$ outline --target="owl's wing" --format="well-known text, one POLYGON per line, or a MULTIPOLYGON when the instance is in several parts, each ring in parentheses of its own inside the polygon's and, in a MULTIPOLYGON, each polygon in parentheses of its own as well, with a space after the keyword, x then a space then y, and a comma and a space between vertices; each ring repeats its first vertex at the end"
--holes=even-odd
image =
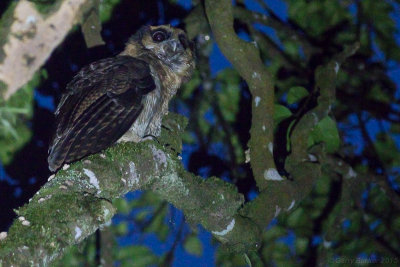
POLYGON ((93 63, 83 68, 67 86, 67 92, 62 98, 56 112, 57 130, 49 149, 48 161, 50 170, 55 171, 65 162, 71 162, 87 155, 96 153, 106 148, 118 140, 131 126, 142 110, 142 100, 143 96, 154 90, 156 86, 147 63, 129 56, 116 56, 118 57, 104 59, 93 63))

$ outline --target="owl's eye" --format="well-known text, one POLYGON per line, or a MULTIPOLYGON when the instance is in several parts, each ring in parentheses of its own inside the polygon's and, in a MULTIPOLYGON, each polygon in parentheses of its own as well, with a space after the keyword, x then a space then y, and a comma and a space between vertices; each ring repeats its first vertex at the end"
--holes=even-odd
POLYGON ((152 39, 156 42, 161 42, 167 39, 167 34, 163 31, 157 31, 152 34, 152 39))

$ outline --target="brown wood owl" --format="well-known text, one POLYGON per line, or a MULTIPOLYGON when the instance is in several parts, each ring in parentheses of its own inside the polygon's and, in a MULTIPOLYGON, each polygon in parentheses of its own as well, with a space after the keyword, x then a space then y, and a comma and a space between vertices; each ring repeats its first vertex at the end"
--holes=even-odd
POLYGON ((143 26, 127 43, 124 51, 117 56, 100 60, 85 66, 71 81, 56 110, 56 132, 49 148, 48 162, 50 171, 55 171, 65 163, 72 162, 90 154, 97 153, 118 141, 130 141, 139 142, 146 136, 159 136, 161 129, 161 120, 168 110, 168 104, 182 83, 189 80, 195 67, 193 45, 183 30, 166 25, 159 26, 143 26))

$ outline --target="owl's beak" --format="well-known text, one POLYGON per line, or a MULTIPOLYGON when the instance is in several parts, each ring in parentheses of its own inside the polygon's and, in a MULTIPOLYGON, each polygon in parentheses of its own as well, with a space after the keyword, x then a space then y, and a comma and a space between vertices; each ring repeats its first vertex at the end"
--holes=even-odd
POLYGON ((168 46, 169 46, 173 53, 182 52, 184 51, 184 47, 183 46, 180 42, 181 41, 173 39, 168 42, 168 46))
POLYGON ((172 44, 172 49, 175 53, 178 45, 176 41, 173 41, 172 44))

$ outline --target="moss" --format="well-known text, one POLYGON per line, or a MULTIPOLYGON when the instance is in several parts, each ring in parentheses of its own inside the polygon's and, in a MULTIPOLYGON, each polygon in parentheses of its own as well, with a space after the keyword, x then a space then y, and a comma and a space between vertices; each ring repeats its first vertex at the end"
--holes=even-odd
MULTIPOLYGON (((82 238, 94 232, 99 225, 109 221, 114 214, 115 210, 110 202, 90 195, 85 195, 81 193, 71 192, 62 193, 58 192, 48 199, 39 203, 36 199, 19 209, 19 216, 23 216, 24 220, 17 218, 9 230, 8 235, 7 242, 1 251, 1 257, 3 257, 11 262, 21 262, 16 257, 25 257, 26 253, 20 253, 20 250, 30 249, 32 260, 38 262, 47 260, 42 258, 41 251, 45 255, 51 255, 55 256, 62 252, 64 248, 76 243, 80 239, 76 235, 75 230, 78 226, 82 231, 82 238), (22 221, 28 221, 30 225, 23 225, 22 221), (38 247, 38 240, 40 240, 40 247, 38 247), (10 255, 16 258, 9 258, 10 255), (68 204, 68 209, 64 208, 68 204)), ((28 261, 28 259, 23 259, 22 262, 28 261)), ((47 193, 51 191, 48 188, 47 193)))
POLYGON ((64 195, 54 195, 51 199, 43 203, 32 202, 28 205, 23 206, 19 211, 19 216, 23 216, 26 220, 30 222, 30 226, 25 226, 16 220, 9 230, 9 239, 7 245, 14 247, 25 246, 33 249, 37 244, 37 240, 41 240, 41 243, 45 250, 50 252, 54 252, 54 248, 50 244, 55 241, 54 237, 57 236, 62 238, 66 234, 64 229, 57 228, 57 225, 53 222, 58 222, 65 223, 69 218, 73 218, 68 214, 64 214, 58 211, 63 209, 66 203, 71 203, 72 198, 64 195), (57 231, 57 235, 53 234, 57 231))
POLYGON ((177 153, 180 153, 182 149, 182 138, 185 129, 188 123, 188 119, 181 115, 174 113, 170 113, 163 118, 161 134, 157 139, 160 143, 165 145, 165 147, 177 153))
POLYGON ((63 1, 63 0, 36 0, 30 2, 34 2, 36 8, 38 12, 45 16, 44 17, 44 18, 57 11, 61 5, 63 1))

